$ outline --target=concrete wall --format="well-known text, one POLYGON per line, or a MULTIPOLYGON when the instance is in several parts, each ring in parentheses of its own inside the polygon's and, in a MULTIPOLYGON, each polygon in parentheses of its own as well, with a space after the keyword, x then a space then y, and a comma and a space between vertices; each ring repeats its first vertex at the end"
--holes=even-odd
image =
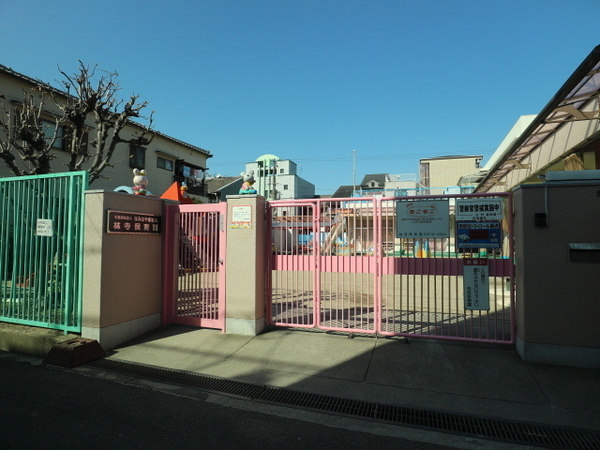
POLYGON ((82 336, 98 340, 103 348, 107 349, 159 326, 161 320, 162 292, 163 235, 139 235, 107 233, 107 210, 153 214, 163 216, 164 201, 154 197, 145 197, 107 191, 87 191, 86 196, 86 208, 84 250, 85 257, 84 270, 82 336))
POLYGON ((226 332, 234 334, 251 335, 259 334, 265 327, 265 274, 266 260, 265 247, 266 243, 265 212, 265 199, 257 195, 238 195, 228 197, 227 220, 226 280, 226 332), (234 211, 236 207, 251 207, 251 221, 248 228, 232 228, 231 224, 234 217, 234 211))
POLYGON ((541 185, 521 185, 515 192, 515 231, 517 286, 517 349, 522 358, 527 361, 591 368, 600 368, 600 290, 598 284, 600 277, 600 251, 586 250, 575 252, 569 250, 569 244, 595 244, 600 246, 600 183, 584 185, 580 184, 548 183, 541 185), (547 226, 543 223, 542 214, 546 214, 547 226))
MULTIPOLYGON (((86 192, 86 202, 84 251, 85 255, 83 296, 82 337, 96 339, 106 350, 160 326, 162 317, 164 274, 163 270, 165 233, 164 212, 166 201, 153 197, 134 196, 129 194, 98 190, 86 192), (158 215, 162 217, 162 229, 161 235, 140 235, 107 233, 107 210, 158 215)), ((263 197, 252 195, 237 196, 228 198, 228 222, 222 225, 227 227, 226 276, 226 333, 256 335, 265 328, 265 213, 265 201, 263 197), (251 219, 248 228, 235 228, 231 226, 234 207, 251 207, 251 219)))

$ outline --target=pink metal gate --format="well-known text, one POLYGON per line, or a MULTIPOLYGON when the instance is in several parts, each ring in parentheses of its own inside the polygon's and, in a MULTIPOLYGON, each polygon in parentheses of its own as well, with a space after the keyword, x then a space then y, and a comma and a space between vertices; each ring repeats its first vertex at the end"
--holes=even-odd
POLYGON ((168 205, 166 212, 165 268, 163 302, 163 324, 171 323, 211 328, 224 329, 225 319, 225 281, 224 258, 226 246, 226 236, 224 223, 227 203, 195 205, 168 205))
POLYGON ((349 332, 507 343, 514 342, 514 277, 512 234, 512 199, 510 194, 482 195, 472 194, 412 197, 275 201, 269 203, 272 250, 267 287, 270 300, 269 323, 276 326, 303 327, 349 332), (449 227, 448 231, 434 232, 425 226, 415 226, 439 213, 448 217, 441 222, 449 227), (467 227, 457 233, 456 227, 467 227), (408 229, 403 221, 411 222, 408 229))

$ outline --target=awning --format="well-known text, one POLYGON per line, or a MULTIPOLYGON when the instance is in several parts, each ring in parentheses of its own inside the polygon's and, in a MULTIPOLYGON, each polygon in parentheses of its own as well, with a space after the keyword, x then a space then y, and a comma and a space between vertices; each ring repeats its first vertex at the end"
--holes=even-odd
POLYGON ((566 123, 574 121, 600 119, 600 93, 600 45, 594 49, 569 78, 531 124, 513 144, 503 157, 487 173, 477 187, 476 192, 488 192, 494 185, 503 184, 500 180, 513 170, 523 168, 523 160, 529 156, 534 150, 566 123))

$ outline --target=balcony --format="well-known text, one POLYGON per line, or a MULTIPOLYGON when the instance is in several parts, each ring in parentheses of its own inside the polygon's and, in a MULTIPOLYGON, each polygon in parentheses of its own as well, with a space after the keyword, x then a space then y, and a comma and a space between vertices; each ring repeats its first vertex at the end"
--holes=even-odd
POLYGON ((175 175, 173 180, 181 184, 185 182, 188 188, 188 193, 192 195, 205 196, 207 191, 206 185, 204 179, 200 179, 192 177, 188 177, 180 175, 175 175))

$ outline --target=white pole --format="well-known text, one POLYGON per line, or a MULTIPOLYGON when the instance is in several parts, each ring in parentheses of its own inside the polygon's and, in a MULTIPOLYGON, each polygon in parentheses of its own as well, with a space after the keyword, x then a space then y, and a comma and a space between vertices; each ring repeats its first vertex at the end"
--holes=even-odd
POLYGON ((353 150, 353 188, 352 193, 353 191, 353 197, 355 196, 356 184, 356 150, 353 150))

